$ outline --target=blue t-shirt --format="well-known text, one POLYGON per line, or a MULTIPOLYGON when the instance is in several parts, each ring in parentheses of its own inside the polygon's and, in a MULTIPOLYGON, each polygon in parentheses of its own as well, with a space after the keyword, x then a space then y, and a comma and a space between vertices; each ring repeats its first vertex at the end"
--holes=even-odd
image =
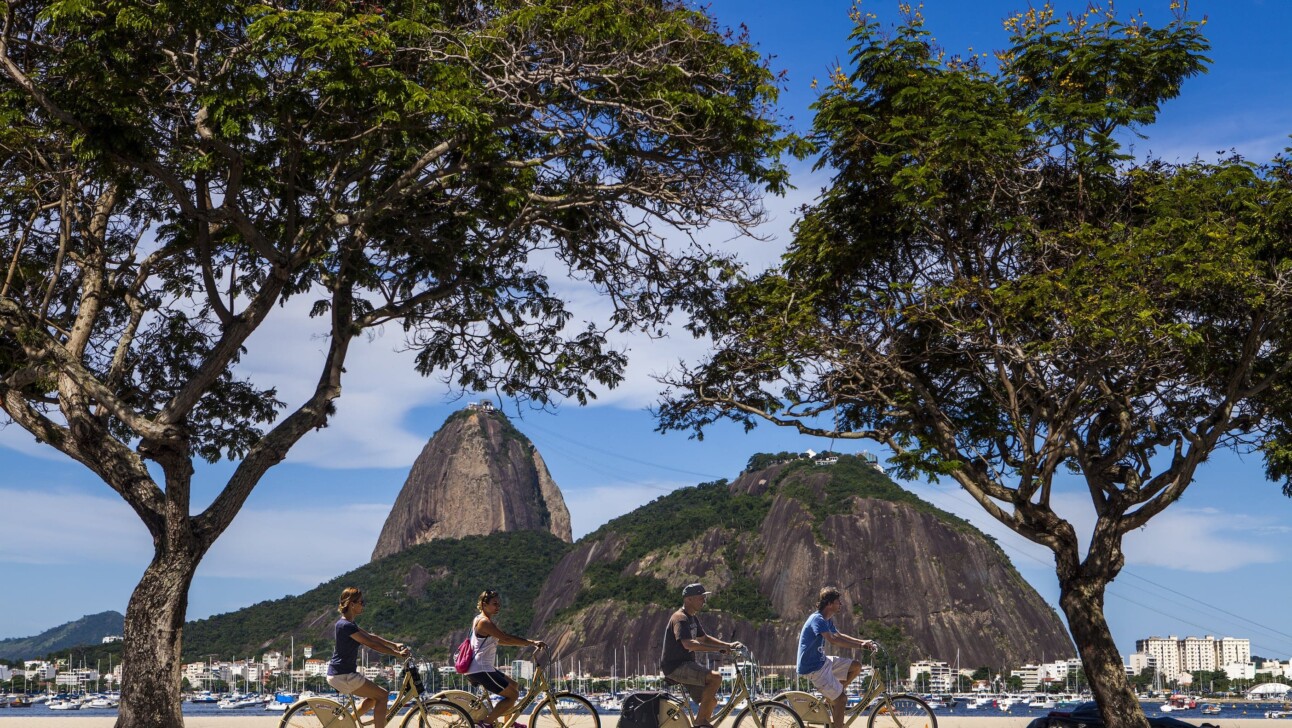
POLYGON ((327 668, 327 675, 343 675, 357 672, 357 658, 360 645, 353 637, 359 627, 353 622, 342 617, 335 623, 335 648, 327 668))
POLYGON ((798 648, 796 669, 798 674, 805 675, 812 673, 820 669, 827 662, 824 647, 824 634, 829 633, 837 633, 838 631, 831 620, 827 619, 819 612, 813 612, 806 621, 801 631, 798 648))

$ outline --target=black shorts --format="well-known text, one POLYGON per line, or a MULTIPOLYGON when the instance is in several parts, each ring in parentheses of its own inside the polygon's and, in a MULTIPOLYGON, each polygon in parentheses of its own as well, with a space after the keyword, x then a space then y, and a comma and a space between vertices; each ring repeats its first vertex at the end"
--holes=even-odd
POLYGON ((465 675, 466 679, 474 686, 481 687, 495 694, 501 695, 512 682, 509 678, 500 671, 495 670, 487 672, 470 673, 465 675))

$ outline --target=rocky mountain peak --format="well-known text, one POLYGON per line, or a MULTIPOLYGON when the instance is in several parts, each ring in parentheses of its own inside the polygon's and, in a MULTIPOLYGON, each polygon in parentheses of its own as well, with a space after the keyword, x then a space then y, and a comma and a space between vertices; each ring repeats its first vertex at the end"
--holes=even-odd
POLYGON ((567 542, 571 541, 570 516, 558 486, 554 483, 537 449, 502 413, 486 405, 474 405, 451 415, 425 446, 415 462, 384 525, 371 558, 376 560, 432 540, 491 534, 496 532, 534 530, 548 532, 567 542))

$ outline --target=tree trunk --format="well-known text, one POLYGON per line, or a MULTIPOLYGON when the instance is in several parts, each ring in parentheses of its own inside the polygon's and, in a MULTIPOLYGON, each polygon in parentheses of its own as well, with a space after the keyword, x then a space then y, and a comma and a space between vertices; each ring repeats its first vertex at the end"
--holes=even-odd
POLYGON ((123 638, 121 699, 116 728, 183 728, 181 689, 181 644, 190 584, 203 552, 190 546, 183 548, 169 548, 159 545, 155 556, 132 594, 125 617, 123 638))
POLYGON ((1060 604, 1067 618, 1071 633, 1075 640, 1085 673, 1107 728, 1149 728, 1148 721, 1126 677, 1121 658, 1104 617, 1104 591, 1109 580, 1085 578, 1061 581, 1060 604))

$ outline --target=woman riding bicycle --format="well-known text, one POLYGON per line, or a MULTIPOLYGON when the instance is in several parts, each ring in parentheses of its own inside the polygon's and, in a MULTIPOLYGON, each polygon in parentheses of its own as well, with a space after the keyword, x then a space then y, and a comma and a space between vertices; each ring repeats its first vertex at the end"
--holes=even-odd
POLYGON ((341 615, 334 628, 336 645, 327 669, 327 683, 339 692, 364 698, 355 714, 361 716, 371 709, 374 714, 373 728, 385 728, 388 691, 364 677, 357 670, 357 659, 360 646, 365 646, 375 651, 401 657, 410 654, 409 648, 400 643, 395 643, 360 629, 353 621, 366 609, 362 591, 354 587, 347 587, 341 594, 338 609, 341 615))
MULTIPOLYGON (((470 639, 474 657, 465 677, 471 683, 503 698, 480 724, 484 728, 492 728, 494 722, 509 711, 519 697, 519 686, 495 667, 497 645, 516 646, 531 646, 537 649, 546 649, 546 643, 540 640, 532 640, 506 633, 495 624, 494 618, 501 609, 501 603, 498 591, 484 590, 478 600, 479 613, 473 620, 470 639)), ((516 728, 526 728, 520 724, 516 724, 516 728)))

